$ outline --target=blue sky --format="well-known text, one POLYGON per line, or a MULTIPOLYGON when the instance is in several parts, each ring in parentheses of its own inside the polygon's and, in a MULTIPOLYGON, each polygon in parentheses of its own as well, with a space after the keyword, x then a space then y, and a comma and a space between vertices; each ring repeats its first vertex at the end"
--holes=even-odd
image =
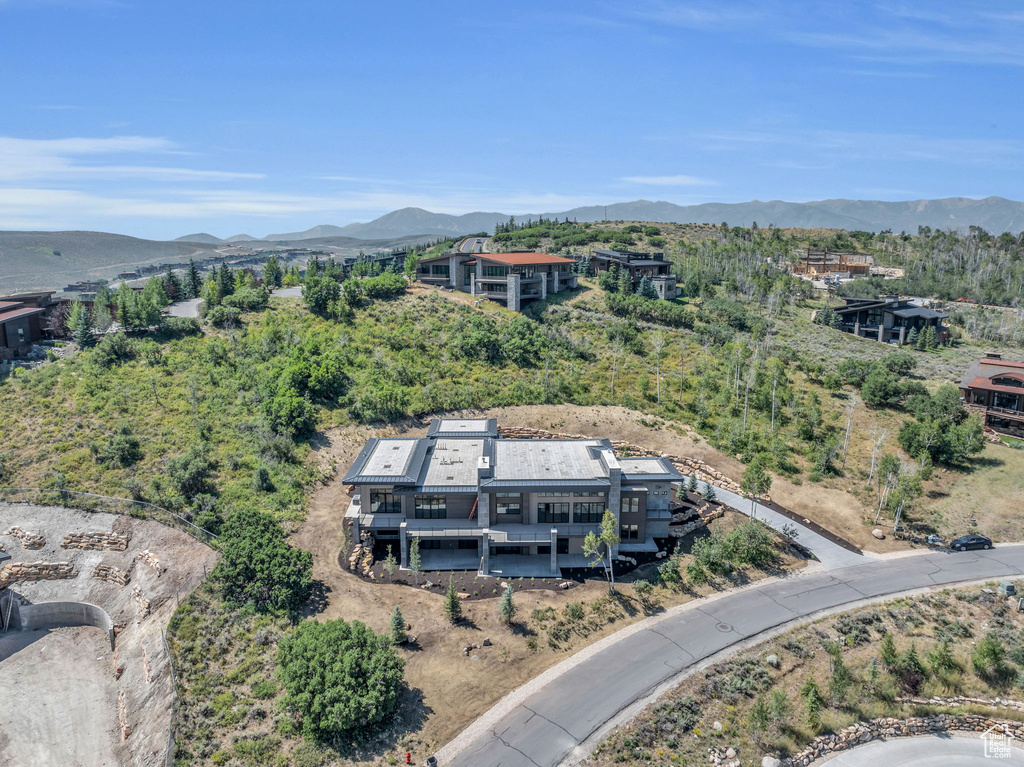
POLYGON ((898 200, 952 196, 1024 198, 1024 88, 1024 7, 1014 2, 721 2, 521 0, 517 3, 183 0, 0 0, 0 229, 97 229, 163 239, 193 232, 258 235, 363 220, 409 205, 452 214, 485 209, 513 213, 550 211, 643 198, 682 204, 774 199, 801 201, 838 197, 898 200))

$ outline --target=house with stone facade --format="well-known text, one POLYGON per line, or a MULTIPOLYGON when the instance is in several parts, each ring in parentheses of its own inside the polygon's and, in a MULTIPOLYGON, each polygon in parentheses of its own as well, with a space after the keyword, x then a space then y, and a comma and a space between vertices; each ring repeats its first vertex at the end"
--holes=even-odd
POLYGON ((940 322, 949 315, 916 304, 908 298, 892 295, 873 299, 845 297, 845 306, 833 310, 838 317, 841 330, 862 337, 887 343, 904 344, 912 330, 923 331, 927 328, 934 328, 938 342, 945 342, 949 336, 949 330, 940 322))
POLYGON ((416 279, 422 283, 450 288, 493 300, 503 304, 513 311, 521 311, 522 306, 529 301, 546 298, 548 294, 576 288, 578 283, 574 260, 542 253, 519 253, 506 253, 450 254, 422 260, 417 264, 416 279))
POLYGON ((595 276, 614 267, 629 273, 634 289, 636 289, 645 277, 650 279, 659 298, 667 300, 675 298, 678 294, 676 277, 671 271, 671 263, 666 260, 663 252, 648 253, 619 250, 596 250, 591 257, 591 263, 595 276))
POLYGON ((964 374, 960 383, 961 395, 967 410, 978 415, 986 427, 1018 437, 1024 437, 1024 362, 1015 362, 1003 360, 1000 354, 990 353, 986 357, 971 364, 964 374))
POLYGON ((516 439, 499 437, 495 419, 433 419, 425 438, 373 438, 368 441, 342 480, 355 488, 345 516, 357 541, 364 531, 380 542, 393 542, 403 568, 407 568, 410 540, 418 537, 423 570, 475 569, 482 575, 557 576, 562 568, 588 567, 590 563, 583 554, 583 537, 598 530, 606 509, 617 518, 621 541, 614 553, 658 551, 656 539, 668 537, 673 482, 682 481, 682 475, 667 459, 654 457, 617 458, 608 439, 516 439))

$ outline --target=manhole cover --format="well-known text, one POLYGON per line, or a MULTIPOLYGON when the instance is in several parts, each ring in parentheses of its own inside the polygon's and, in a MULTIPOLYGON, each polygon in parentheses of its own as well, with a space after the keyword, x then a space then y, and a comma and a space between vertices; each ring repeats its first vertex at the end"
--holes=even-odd
POLYGON ((731 625, 724 623, 719 623, 716 627, 719 631, 724 633, 729 632, 733 630, 731 625))

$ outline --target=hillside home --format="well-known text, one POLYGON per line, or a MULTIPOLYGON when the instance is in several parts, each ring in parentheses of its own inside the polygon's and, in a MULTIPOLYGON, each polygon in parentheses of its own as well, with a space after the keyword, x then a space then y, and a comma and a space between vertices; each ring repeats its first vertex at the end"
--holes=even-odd
POLYGON ((342 481, 356 488, 345 518, 352 523, 354 540, 365 530, 383 544, 393 540, 403 568, 407 568, 410 540, 418 537, 423 569, 476 569, 482 575, 557 576, 562 568, 590 566, 582 550, 585 534, 598 530, 606 508, 617 518, 621 540, 616 552, 658 551, 655 539, 669 536, 671 484, 683 478, 667 459, 655 458, 617 458, 608 439, 501 439, 495 419, 434 419, 423 438, 375 438, 368 441, 342 481))
POLYGON ((916 329, 919 333, 929 327, 936 329, 938 341, 943 342, 948 339, 949 332, 940 322, 949 315, 913 303, 908 299, 902 299, 898 296, 885 296, 877 299, 845 298, 846 306, 833 310, 839 317, 841 331, 888 343, 905 343, 911 331, 916 329))
POLYGON ((961 395, 968 410, 979 415, 984 425, 995 430, 1019 437, 1024 437, 1024 362, 1003 361, 1000 354, 989 353, 985 358, 975 362, 967 369, 960 383, 961 395))
POLYGON ((590 258, 595 275, 608 270, 615 264, 618 269, 628 271, 635 290, 645 276, 650 278, 659 298, 668 300, 677 297, 677 279, 671 272, 671 265, 662 252, 647 253, 617 250, 596 250, 590 258))
POLYGON ((520 253, 450 254, 422 260, 417 265, 416 279, 426 284, 448 287, 503 303, 510 309, 518 312, 526 302, 545 298, 549 294, 576 288, 578 283, 574 260, 542 253, 520 253))
POLYGON ((52 292, 43 292, 12 295, 0 298, 0 359, 9 360, 27 352, 32 345, 42 339, 45 316, 51 303, 52 292))

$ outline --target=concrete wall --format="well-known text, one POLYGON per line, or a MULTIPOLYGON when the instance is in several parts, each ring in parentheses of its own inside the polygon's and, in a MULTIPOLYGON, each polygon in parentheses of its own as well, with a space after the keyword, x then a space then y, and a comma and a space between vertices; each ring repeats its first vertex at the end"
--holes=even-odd
POLYGON ((114 636, 113 623, 109 615, 100 607, 85 602, 50 602, 39 604, 16 606, 12 612, 10 629, 26 631, 67 626, 94 626, 103 630, 108 634, 112 650, 114 646, 114 636))

